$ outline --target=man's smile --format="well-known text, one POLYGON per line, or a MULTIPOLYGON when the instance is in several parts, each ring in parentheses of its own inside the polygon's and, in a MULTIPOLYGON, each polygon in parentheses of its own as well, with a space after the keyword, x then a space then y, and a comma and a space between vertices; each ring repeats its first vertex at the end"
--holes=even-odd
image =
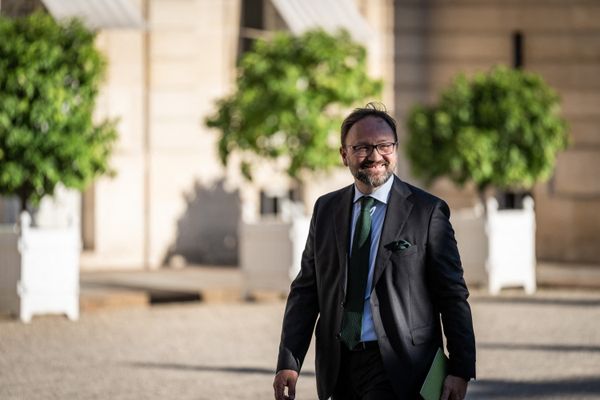
POLYGON ((388 167, 389 163, 388 163, 382 162, 384 163, 376 163, 362 164, 360 168, 361 169, 369 171, 374 171, 383 169, 384 170, 388 167))

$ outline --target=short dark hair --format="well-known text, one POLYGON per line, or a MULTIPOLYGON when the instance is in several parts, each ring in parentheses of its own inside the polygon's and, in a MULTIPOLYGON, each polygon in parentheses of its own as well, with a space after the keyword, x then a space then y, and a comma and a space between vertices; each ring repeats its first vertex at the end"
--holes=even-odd
POLYGON ((387 123, 393 131, 396 143, 398 140, 396 129, 396 121, 388 113, 384 104, 379 102, 369 102, 363 107, 354 109, 354 111, 345 118, 341 126, 341 145, 344 146, 346 137, 352 126, 357 122, 369 116, 379 117, 387 123))

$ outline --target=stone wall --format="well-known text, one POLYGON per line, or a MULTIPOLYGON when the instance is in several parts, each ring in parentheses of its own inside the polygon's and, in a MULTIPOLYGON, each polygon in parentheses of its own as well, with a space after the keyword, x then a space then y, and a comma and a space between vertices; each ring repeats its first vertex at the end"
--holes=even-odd
POLYGON ((216 153, 216 133, 204 127, 204 119, 213 109, 214 100, 228 93, 235 74, 239 21, 239 0, 140 0, 147 24, 147 30, 108 30, 100 32, 98 44, 108 58, 108 74, 97 109, 98 114, 119 117, 119 143, 111 163, 117 172, 116 178, 101 178, 84 197, 84 239, 87 249, 82 258, 82 268, 87 269, 158 267, 166 263, 235 263, 237 259, 236 233, 240 207, 238 193, 223 185, 224 172, 216 153), (221 212, 214 211, 217 204, 223 205, 221 212))

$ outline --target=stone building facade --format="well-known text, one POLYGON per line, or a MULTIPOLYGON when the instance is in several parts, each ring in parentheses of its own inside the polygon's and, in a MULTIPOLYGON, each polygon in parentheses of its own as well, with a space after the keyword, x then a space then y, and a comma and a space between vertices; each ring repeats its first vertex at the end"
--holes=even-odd
MULTIPOLYGON (((233 89, 237 58, 248 40, 267 31, 290 28, 272 0, 132 0, 146 24, 140 29, 100 29, 97 44, 109 59, 106 82, 98 103, 97 116, 119 117, 120 140, 112 161, 117 177, 100 179, 84 194, 82 199, 83 269, 136 269, 183 263, 235 264, 237 260, 237 226, 240 219, 255 219, 260 213, 261 193, 276 192, 287 185, 285 177, 271 177, 268 171, 253 184, 245 183, 235 168, 222 168, 216 153, 217 132, 205 128, 204 120, 214 109, 214 101, 233 89)), ((371 75, 385 79, 383 99, 400 123, 400 137, 406 136, 402 124, 413 103, 434 101, 441 88, 457 73, 486 70, 495 64, 513 65, 516 56, 515 37, 520 35, 523 68, 540 73, 562 96, 564 114, 569 123, 572 143, 569 149, 560 155, 554 177, 534 189, 537 212, 537 252, 539 260, 600 266, 600 79, 600 2, 588 0, 355 0, 354 4, 371 29, 367 43, 371 75)), ((328 176, 318 176, 305 188, 304 201, 308 213, 315 198, 325 191, 351 182, 346 171, 340 170, 328 176)), ((474 204, 475 196, 469 188, 460 190, 441 180, 431 190, 447 199, 454 209, 474 204)), ((16 1, 2 0, 3 12, 24 13, 23 3, 32 9, 42 4, 41 0, 16 1)), ((410 168, 401 155, 398 175, 411 182, 410 168)))

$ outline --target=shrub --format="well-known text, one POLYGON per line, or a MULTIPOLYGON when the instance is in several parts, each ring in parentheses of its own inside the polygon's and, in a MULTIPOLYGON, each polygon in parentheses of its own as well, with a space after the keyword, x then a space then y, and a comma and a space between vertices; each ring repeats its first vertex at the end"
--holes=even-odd
POLYGON ((296 37, 289 33, 278 33, 270 40, 258 40, 252 50, 244 55, 240 62, 235 93, 217 101, 217 112, 206 120, 207 125, 221 130, 218 146, 220 159, 225 166, 232 154, 237 153, 241 159, 241 171, 246 178, 252 179, 252 164, 257 158, 275 161, 285 165, 284 169, 289 176, 297 179, 301 171, 325 170, 339 163, 339 143, 338 134, 344 108, 380 93, 382 82, 368 78, 366 67, 366 53, 364 48, 351 40, 349 34, 343 31, 334 36, 317 29, 296 37))
POLYGON ((37 203, 44 195, 52 195, 58 183, 71 188, 83 189, 98 175, 109 172, 108 159, 117 136, 114 121, 107 120, 95 125, 92 118, 95 102, 105 65, 104 59, 94 46, 95 34, 75 20, 65 23, 58 23, 48 14, 36 13, 23 18, 13 19, 0 17, 0 194, 18 196, 23 210, 29 202, 37 203))
POLYGON ((486 73, 480 73, 469 79, 461 74, 442 93, 438 104, 431 106, 419 105, 413 108, 407 121, 409 135, 406 151, 415 175, 429 183, 439 177, 445 176, 460 185, 470 181, 474 183, 481 194, 490 186, 505 190, 530 189, 536 182, 546 180, 552 173, 558 152, 566 148, 568 141, 565 121, 559 115, 559 96, 537 74, 499 66, 486 73))

